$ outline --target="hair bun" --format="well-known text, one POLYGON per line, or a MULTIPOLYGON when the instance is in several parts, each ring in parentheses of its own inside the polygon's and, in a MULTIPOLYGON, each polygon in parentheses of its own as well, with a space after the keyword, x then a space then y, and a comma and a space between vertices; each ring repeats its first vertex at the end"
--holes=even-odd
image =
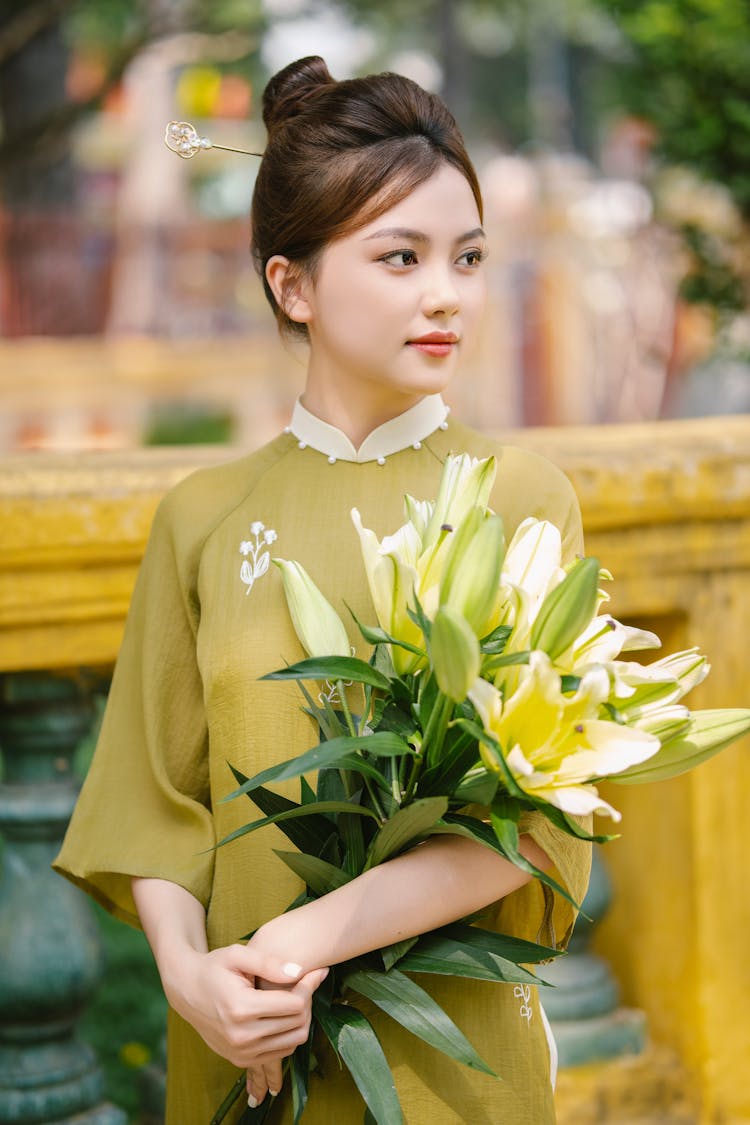
POLYGON ((263 93, 263 119, 269 133, 302 111, 310 98, 314 96, 323 88, 334 84, 335 80, 331 76, 324 60, 319 56, 308 56, 290 63, 270 79, 263 93))

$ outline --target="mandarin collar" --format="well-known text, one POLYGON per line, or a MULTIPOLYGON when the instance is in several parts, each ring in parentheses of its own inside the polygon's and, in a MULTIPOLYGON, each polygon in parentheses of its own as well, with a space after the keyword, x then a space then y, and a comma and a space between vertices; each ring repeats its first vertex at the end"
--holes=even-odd
POLYGON ((410 447, 420 448, 422 440, 439 428, 447 428, 446 420, 449 411, 440 394, 432 394, 422 399, 413 407, 379 426, 368 435, 357 449, 341 430, 311 414, 298 399, 293 410, 291 423, 284 431, 295 436, 301 449, 308 447, 326 455, 332 464, 337 460, 361 463, 375 461, 384 465, 386 457, 410 447))

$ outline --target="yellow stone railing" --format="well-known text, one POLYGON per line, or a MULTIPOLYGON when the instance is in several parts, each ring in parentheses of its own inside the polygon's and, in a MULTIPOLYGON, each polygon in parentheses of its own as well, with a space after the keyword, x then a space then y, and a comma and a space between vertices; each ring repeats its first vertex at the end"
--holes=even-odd
MULTIPOLYGON (((747 739, 684 778, 644 788, 611 787, 609 797, 623 812, 623 836, 604 851, 615 889, 613 907, 597 933, 596 947, 609 959, 622 986, 624 1003, 646 1010, 652 1038, 678 1051, 701 1103, 701 1121, 737 1123, 750 1121, 750 1087, 744 1077, 750 1053, 750 957, 746 954, 750 922, 746 828, 750 773, 750 748, 747 739)), ((749 706, 750 668, 746 650, 750 629, 750 416, 618 427, 526 431, 504 436, 545 453, 569 474, 581 499, 589 554, 596 554, 614 574, 612 610, 616 616, 656 629, 668 651, 698 643, 710 656, 714 672, 691 699, 695 706, 749 706)), ((163 492, 193 468, 233 455, 227 450, 186 448, 110 454, 21 456, 4 459, 0 476, 0 672, 110 665, 115 659, 131 590, 155 506, 163 492)))

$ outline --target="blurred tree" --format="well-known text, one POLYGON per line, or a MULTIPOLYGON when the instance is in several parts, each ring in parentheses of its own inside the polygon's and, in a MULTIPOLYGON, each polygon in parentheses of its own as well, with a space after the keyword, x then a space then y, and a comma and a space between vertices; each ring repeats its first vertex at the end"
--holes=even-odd
POLYGON ((211 37, 226 32, 257 31, 263 22, 262 0, 120 0, 0 0, 0 191, 7 207, 13 210, 70 206, 74 192, 69 152, 71 126, 100 105, 108 93, 120 80, 129 64, 149 43, 183 32, 211 37), (82 98, 70 99, 67 87, 71 50, 95 49, 101 63, 99 79, 82 98))
MULTIPOLYGON (((750 5, 747 0, 595 0, 616 21, 629 52, 616 76, 621 103, 636 115, 652 123, 656 131, 656 152, 666 163, 687 166, 701 178, 724 186, 746 224, 750 221, 750 5)), ((695 214, 678 223, 693 261, 682 288, 685 298, 730 312, 746 306, 749 298, 746 230, 727 240, 701 221, 701 207, 695 207, 695 214)))

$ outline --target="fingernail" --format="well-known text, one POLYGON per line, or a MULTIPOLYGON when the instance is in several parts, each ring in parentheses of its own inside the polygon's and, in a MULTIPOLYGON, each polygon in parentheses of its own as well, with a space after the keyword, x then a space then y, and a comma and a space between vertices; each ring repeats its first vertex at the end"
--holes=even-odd
POLYGON ((276 1097, 277 1096, 279 1092, 278 1090, 274 1090, 269 1087, 269 1093, 272 1097, 276 1097))
POLYGON ((251 1108, 257 1108, 259 1104, 258 1100, 251 1094, 248 1094, 248 1106, 251 1108))
POLYGON ((326 979, 329 974, 329 968, 325 968, 322 975, 321 979, 321 983, 326 979))
POLYGON ((294 962, 289 962, 282 965, 282 970, 284 974, 291 978, 296 978, 302 973, 302 967, 294 962))

